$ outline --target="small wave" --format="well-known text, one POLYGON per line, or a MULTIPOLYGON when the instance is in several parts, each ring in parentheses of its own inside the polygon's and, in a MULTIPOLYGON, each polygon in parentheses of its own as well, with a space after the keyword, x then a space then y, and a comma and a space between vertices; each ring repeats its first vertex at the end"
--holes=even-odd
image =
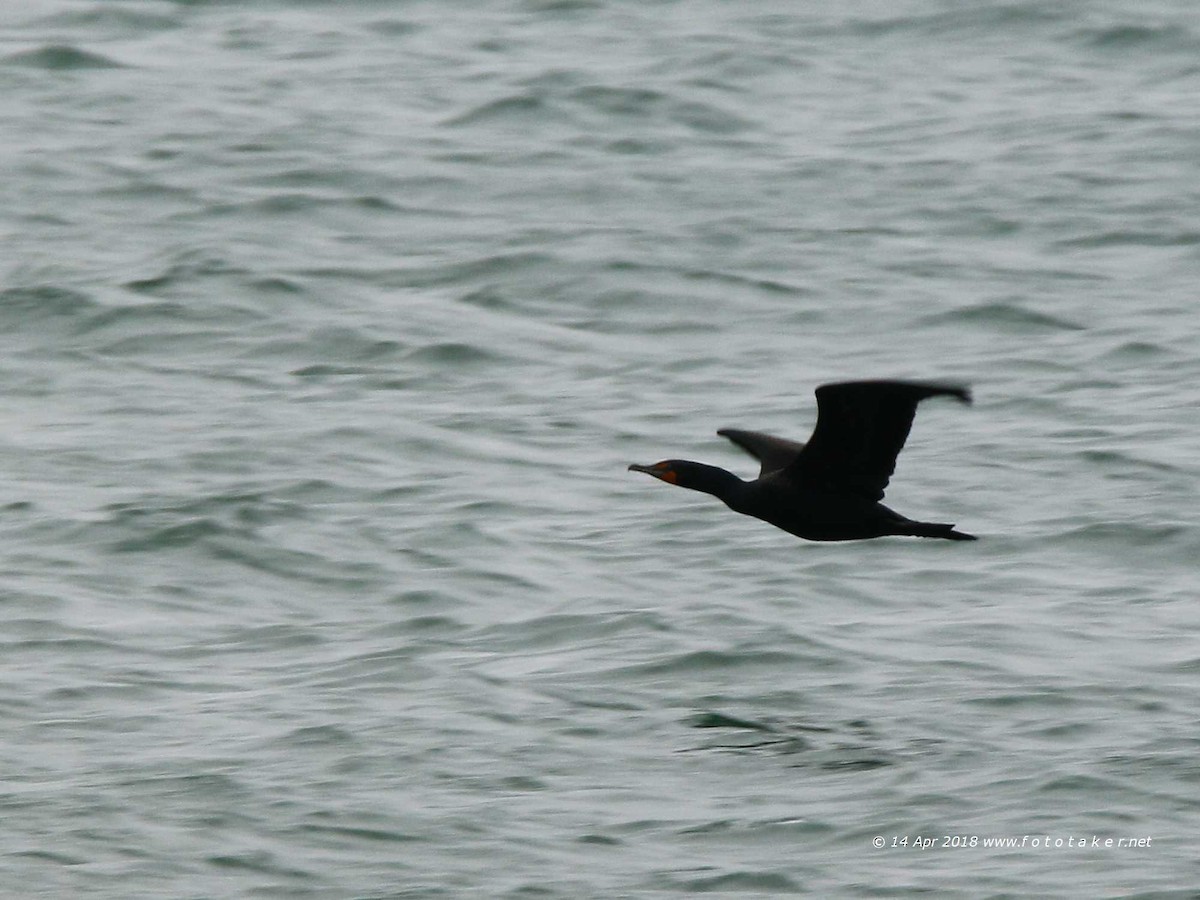
POLYGON ((99 308, 100 304, 88 295, 82 292, 52 285, 38 285, 27 287, 16 287, 0 291, 0 320, 9 330, 22 330, 33 322, 57 319, 69 319, 79 317, 99 308))
POLYGON ((153 274, 131 279, 124 283, 123 287, 132 292, 157 296, 167 293, 173 288, 207 278, 228 276, 245 275, 246 271, 232 265, 222 258, 202 255, 188 252, 179 256, 153 274))
POLYGON ((1189 676, 1189 681, 1193 677, 1200 674, 1200 656, 1188 658, 1159 664, 1152 667, 1153 671, 1164 672, 1170 674, 1184 676, 1189 676))
POLYGON ((123 64, 102 55, 81 50, 71 45, 49 45, 5 56, 2 61, 9 64, 53 71, 63 71, 89 69, 124 68, 123 64))
POLYGON ((251 279, 249 286, 262 293, 267 294, 301 295, 306 293, 305 287, 295 280, 279 276, 269 276, 251 279))
MULTIPOLYGON (((1148 359, 1172 353, 1169 348, 1160 344, 1148 341, 1135 340, 1123 343, 1102 353, 1097 359, 1108 363, 1126 361, 1145 363, 1148 359)), ((1103 386, 1110 389, 1116 386, 1111 382, 1104 382, 1103 386)))
POLYGON ((599 85, 590 85, 576 90, 570 95, 571 99, 604 114, 631 117, 641 117, 655 113, 665 100, 665 96, 660 92, 644 88, 628 88, 599 85))
POLYGON ((355 377, 380 375, 385 371, 377 367, 354 365, 326 364, 315 364, 291 370, 289 374, 298 378, 317 380, 348 376, 355 377))
POLYGON ((991 302, 924 317, 921 322, 926 325, 953 324, 972 324, 990 326, 1010 333, 1025 333, 1047 330, 1083 330, 1083 326, 1069 320, 1031 310, 1012 302, 991 302))
POLYGON ((405 356, 405 360, 442 365, 459 366, 484 363, 496 358, 490 351, 475 344, 458 341, 448 341, 429 344, 409 351, 405 356))
POLYGON ((282 737, 273 742, 286 748, 303 748, 337 746, 342 747, 355 743, 355 736, 344 729, 331 725, 304 726, 293 730, 282 737))
POLYGON ((1181 525, 1153 525, 1123 521, 1094 523, 1067 531, 1061 535, 1061 539, 1089 544, 1100 543, 1115 543, 1124 546, 1144 549, 1164 546, 1188 534, 1191 529, 1181 525))
POLYGON ((809 294, 809 291, 798 286, 771 279, 749 277, 727 272, 708 270, 692 270, 684 273, 684 277, 690 280, 703 281, 710 281, 739 286, 747 286, 758 289, 767 293, 789 296, 801 296, 809 294))
MULTIPOLYGON (((208 307, 165 300, 150 302, 140 302, 106 308, 86 318, 80 327, 81 334, 96 331, 132 331, 137 338, 154 338, 154 334, 147 332, 156 325, 206 322, 233 328, 240 321, 259 318, 259 314, 246 308, 220 307, 208 307)), ((184 336, 175 331, 170 337, 184 336)))
MULTIPOLYGON (((29 638, 6 642, 4 649, 10 653, 16 650, 34 650, 47 655, 72 655, 83 653, 107 654, 116 651, 127 653, 129 648, 118 643, 104 638, 92 636, 80 636, 67 634, 60 637, 29 638)), ((61 688, 57 691, 71 690, 61 688)))
POLYGON ((308 879, 315 877, 315 873, 282 865, 276 861, 276 855, 266 851, 252 851, 246 853, 227 855, 216 855, 207 857, 206 862, 219 869, 243 870, 266 875, 308 879))
POLYGON ((820 668, 840 667, 840 661, 832 655, 825 656, 807 655, 789 650, 757 649, 719 650, 704 649, 679 653, 659 660, 627 666, 619 670, 627 675, 646 676, 670 675, 675 676, 706 675, 717 672, 765 667, 778 667, 787 668, 802 665, 820 668))
POLYGON ((89 526, 114 553, 139 554, 200 548, 205 555, 240 562, 250 567, 274 572, 287 570, 290 565, 321 578, 342 570, 331 564, 327 573, 322 563, 330 562, 278 546, 258 535, 263 526, 304 519, 308 509, 302 504, 278 498, 269 493, 232 491, 179 502, 166 498, 152 498, 138 502, 114 504, 104 508, 108 518, 89 526))
POLYGON ((1017 708, 1029 706, 1038 707, 1071 707, 1077 703, 1077 698, 1068 692, 1050 688, 1018 691, 1009 691, 966 699, 965 702, 972 705, 993 708, 1017 708))
POLYGON ((550 103, 538 93, 520 93, 489 101, 444 121, 443 124, 449 127, 463 127, 487 123, 527 124, 533 122, 545 124, 551 111, 550 103))
POLYGON ((859 721, 850 722, 831 727, 788 722, 770 722, 713 712, 695 714, 686 721, 694 728, 712 729, 721 733, 693 751, 759 752, 788 756, 790 765, 828 772, 861 771, 895 765, 895 754, 877 746, 866 723, 859 721))
MULTIPOLYGON (((494 255, 477 259, 434 266, 405 268, 394 274, 388 281, 398 287, 434 287, 447 284, 470 283, 475 281, 513 275, 533 269, 556 265, 558 261, 554 255, 540 252, 520 252, 494 255)), ((343 278, 346 273, 337 273, 343 278)))
POLYGON ((804 885, 783 874, 772 872, 740 871, 709 877, 689 879, 679 883, 678 887, 689 893, 708 893, 725 892, 738 893, 751 892, 770 895, 789 894, 805 894, 809 891, 804 885))
POLYGON ((624 843, 616 838, 602 834, 588 833, 575 838, 578 843, 606 846, 620 846, 624 843))
POLYGON ((39 862, 49 863, 53 865, 66 867, 83 866, 91 862, 90 858, 72 855, 60 852, 38 849, 40 850, 24 850, 10 851, 12 857, 19 859, 23 858, 39 862))
POLYGON ((1122 787, 1121 781, 1114 779, 1082 774, 1068 774, 1045 778, 1037 789, 1041 793, 1059 793, 1063 792, 1089 797, 1110 797, 1122 787))
POLYGON ((150 552, 165 549, 186 547, 211 537, 223 534, 227 529, 213 519, 203 518, 188 522, 151 529, 148 533, 118 541, 111 547, 115 552, 126 553, 150 552))
POLYGON ((302 338, 277 340, 264 345, 251 347, 246 351, 257 358, 266 355, 295 358, 303 363, 291 370, 291 374, 300 377, 321 377, 339 374, 374 374, 380 371, 379 367, 396 361, 410 349, 405 344, 392 339, 372 337, 355 328, 343 326, 327 326, 315 330, 302 338))
POLYGON ((249 541, 243 536, 234 537, 220 536, 209 542, 206 547, 207 553, 214 558, 252 571, 275 577, 284 581, 315 584, 345 590, 358 591, 373 583, 378 571, 368 563, 345 562, 326 554, 288 549, 261 539, 249 541))
POLYGON ((104 4, 97 7, 66 11, 49 15, 41 20, 41 24, 61 28, 85 28, 92 32, 103 28, 112 33, 135 33, 139 35, 147 31, 176 29, 183 26, 187 21, 171 14, 104 4))
POLYGON ((1177 26, 1153 26, 1123 23, 1102 28, 1094 28, 1082 30, 1077 33, 1079 40, 1092 47, 1105 50, 1156 49, 1194 49, 1196 43, 1188 31, 1177 26))
POLYGON ((481 630, 475 638, 493 648, 502 648, 508 651, 535 651, 575 645, 582 641, 591 642, 616 642, 633 636, 668 630, 668 626, 662 617, 650 612, 641 611, 625 613, 606 613, 591 615, 568 613, 557 613, 494 626, 481 630))
MULTIPOLYGON (((409 637, 417 633, 432 637, 445 638, 463 633, 467 628, 460 620, 448 615, 429 614, 412 616, 411 618, 402 619, 376 630, 375 635, 391 638, 402 636, 409 637)), ((425 595, 437 595, 437 604, 448 605, 451 601, 432 591, 424 591, 425 595)), ((389 600, 391 604, 409 603, 413 602, 402 597, 389 600)), ((405 592, 406 596, 415 592, 405 592)))
POLYGON ((707 712, 696 714, 689 719, 689 724, 696 728, 734 728, 761 731, 773 733, 779 730, 770 724, 720 713, 707 712))
POLYGON ((895 16, 877 19, 856 19, 847 24, 850 31, 860 35, 885 37, 893 34, 911 32, 943 38, 956 33, 985 33, 992 35, 1007 30, 1042 29, 1065 18, 1063 13, 1042 3, 1024 2, 1002 3, 986 5, 949 5, 946 10, 926 15, 895 16))
POLYGON ((670 117, 675 121, 697 131, 723 135, 730 135, 751 129, 755 125, 752 121, 715 105, 698 101, 683 101, 673 104, 670 117))
POLYGON ((526 7, 531 10, 537 12, 562 13, 585 10, 602 9, 604 5, 596 0, 527 0, 526 7))
POLYGON ((1126 230, 1104 232, 1055 241, 1054 246, 1061 249, 1101 249, 1116 246, 1170 247, 1180 246, 1187 247, 1200 244, 1200 231, 1187 230, 1172 232, 1127 231, 1126 230))
POLYGON ((623 156, 651 156, 665 154, 672 145, 667 141, 659 139, 630 138, 625 137, 609 141, 604 144, 604 149, 610 153, 623 156))
POLYGON ((424 842, 429 840, 428 836, 412 834, 391 829, 371 828, 363 826, 306 824, 299 827, 300 832, 324 838, 341 839, 348 844, 358 844, 363 841, 382 843, 397 843, 424 842))
POLYGON ((1075 456, 1091 465, 1110 470, 1115 473, 1124 473, 1130 478, 1139 473, 1133 470, 1148 470, 1167 473, 1177 473, 1183 471, 1180 467, 1172 464, 1134 456, 1114 450, 1097 450, 1091 449, 1079 451, 1075 456))
POLYGON ((213 654, 243 654, 252 655, 279 650, 297 650, 321 645, 324 641, 319 632, 311 628, 297 625, 276 624, 272 625, 238 627, 219 638, 196 646, 186 646, 177 651, 174 655, 189 659, 207 659, 213 654))

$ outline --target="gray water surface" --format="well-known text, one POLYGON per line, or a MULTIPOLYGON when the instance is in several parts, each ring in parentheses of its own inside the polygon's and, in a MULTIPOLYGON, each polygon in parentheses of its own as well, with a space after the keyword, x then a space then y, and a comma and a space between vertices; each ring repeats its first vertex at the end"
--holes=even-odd
POLYGON ((1200 12, 1189 2, 744 4, 713 2, 46 2, 0 12, 0 234, 0 523, 1 893, 13 897, 857 896, 1181 896, 1196 884, 1200 804, 1197 406, 1200 402, 1200 12), (753 475, 755 463, 714 434, 723 425, 805 438, 814 423, 816 384, 866 376, 971 382, 977 404, 925 403, 887 496, 898 511, 980 535, 974 545, 910 539, 812 545, 625 468, 667 457, 699 459, 753 475))

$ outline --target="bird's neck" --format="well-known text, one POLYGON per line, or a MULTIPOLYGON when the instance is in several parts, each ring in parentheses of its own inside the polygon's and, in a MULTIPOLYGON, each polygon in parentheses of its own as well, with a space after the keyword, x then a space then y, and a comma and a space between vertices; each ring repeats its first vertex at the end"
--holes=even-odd
POLYGON ((681 479, 677 482, 680 486, 710 494, 733 506, 746 487, 746 483, 730 472, 721 468, 695 462, 686 479, 681 479))

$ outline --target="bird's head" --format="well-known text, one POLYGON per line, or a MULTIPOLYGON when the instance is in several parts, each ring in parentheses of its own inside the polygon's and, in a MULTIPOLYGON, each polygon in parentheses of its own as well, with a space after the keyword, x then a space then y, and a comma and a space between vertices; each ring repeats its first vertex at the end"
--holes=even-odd
POLYGON ((735 475, 717 467, 686 460, 664 460, 651 465, 634 464, 629 466, 629 470, 647 473, 670 484, 715 495, 723 499, 729 497, 742 483, 735 475))
POLYGON ((671 484, 679 484, 679 466, 686 466, 690 464, 685 461, 677 460, 663 460, 652 465, 630 464, 628 470, 646 473, 671 484))

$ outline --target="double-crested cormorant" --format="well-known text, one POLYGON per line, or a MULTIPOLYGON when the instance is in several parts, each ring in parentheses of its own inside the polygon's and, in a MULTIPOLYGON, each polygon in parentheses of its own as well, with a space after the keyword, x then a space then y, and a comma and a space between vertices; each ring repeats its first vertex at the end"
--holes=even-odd
POLYGON ((955 385, 875 380, 820 385, 816 390, 819 418, 807 445, 748 430, 722 429, 718 431, 762 462, 758 479, 746 482, 724 469, 692 461, 667 460, 651 465, 630 465, 629 470, 645 472, 674 485, 713 494, 736 512, 756 517, 801 538, 817 541, 840 541, 906 535, 963 541, 977 538, 954 529, 954 525, 913 521, 884 506, 881 501, 921 400, 945 395, 970 404, 969 388, 955 385))

